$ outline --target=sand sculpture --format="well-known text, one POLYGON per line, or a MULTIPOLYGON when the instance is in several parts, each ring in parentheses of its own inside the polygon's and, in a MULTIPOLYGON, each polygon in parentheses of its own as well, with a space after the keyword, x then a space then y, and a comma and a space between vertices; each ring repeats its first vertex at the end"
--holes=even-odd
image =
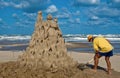
POLYGON ((30 41, 29 45, 24 53, 20 58, 20 63, 24 65, 26 65, 30 67, 34 67, 36 68, 40 67, 44 67, 49 70, 54 71, 56 71, 61 68, 71 68, 76 66, 77 64, 77 62, 73 61, 74 60, 67 55, 67 50, 65 44, 64 37, 63 39, 62 34, 59 28, 57 23, 57 19, 55 18, 54 20, 50 14, 47 16, 47 20, 45 21, 42 20, 42 13, 41 11, 39 12, 38 13, 37 21, 35 26, 35 30, 30 41))

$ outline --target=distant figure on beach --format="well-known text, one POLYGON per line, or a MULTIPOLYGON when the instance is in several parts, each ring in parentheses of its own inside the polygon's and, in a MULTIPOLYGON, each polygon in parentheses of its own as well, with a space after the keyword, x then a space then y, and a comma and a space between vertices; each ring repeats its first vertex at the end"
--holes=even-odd
POLYGON ((94 61, 94 66, 93 71, 96 72, 97 71, 97 67, 99 62, 99 58, 103 56, 105 56, 105 60, 107 64, 107 70, 108 74, 111 74, 111 66, 110 57, 113 56, 113 47, 108 40, 101 36, 95 37, 94 37, 91 35, 90 35, 87 37, 88 41, 88 42, 92 42, 93 43, 93 47, 95 52, 94 61))

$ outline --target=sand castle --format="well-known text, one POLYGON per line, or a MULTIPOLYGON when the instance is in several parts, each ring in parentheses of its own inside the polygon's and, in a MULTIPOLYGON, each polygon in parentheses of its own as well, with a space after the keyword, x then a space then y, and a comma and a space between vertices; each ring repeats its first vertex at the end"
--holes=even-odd
POLYGON ((71 68, 76 66, 77 64, 77 62, 73 61, 74 60, 67 55, 67 50, 65 44, 64 37, 63 39, 62 34, 59 28, 57 23, 57 19, 55 18, 54 20, 50 14, 47 16, 47 20, 45 21, 42 20, 42 13, 41 11, 39 12, 38 13, 37 21, 35 26, 35 30, 30 41, 29 45, 24 53, 20 58, 20 63, 23 65, 27 65, 27 66, 36 68, 40 67, 44 67, 49 70, 54 71, 56 71, 61 68, 71 68))

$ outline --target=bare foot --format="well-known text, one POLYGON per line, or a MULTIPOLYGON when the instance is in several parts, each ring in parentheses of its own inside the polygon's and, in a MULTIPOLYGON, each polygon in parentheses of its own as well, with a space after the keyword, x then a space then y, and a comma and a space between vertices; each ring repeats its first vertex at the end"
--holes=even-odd
POLYGON ((106 69, 107 74, 111 75, 112 74, 110 69, 106 69))
POLYGON ((112 74, 110 70, 107 71, 108 75, 111 75, 112 74))
POLYGON ((91 69, 92 72, 96 73, 98 71, 95 69, 91 69))

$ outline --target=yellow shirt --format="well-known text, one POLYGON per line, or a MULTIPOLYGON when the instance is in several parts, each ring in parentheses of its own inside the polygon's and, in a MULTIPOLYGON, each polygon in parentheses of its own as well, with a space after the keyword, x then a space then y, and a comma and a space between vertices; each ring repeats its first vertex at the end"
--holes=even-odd
POLYGON ((94 37, 93 44, 94 50, 97 51, 105 53, 111 51, 113 48, 111 44, 108 42, 110 41, 108 41, 103 37, 96 37, 95 39, 94 37))

